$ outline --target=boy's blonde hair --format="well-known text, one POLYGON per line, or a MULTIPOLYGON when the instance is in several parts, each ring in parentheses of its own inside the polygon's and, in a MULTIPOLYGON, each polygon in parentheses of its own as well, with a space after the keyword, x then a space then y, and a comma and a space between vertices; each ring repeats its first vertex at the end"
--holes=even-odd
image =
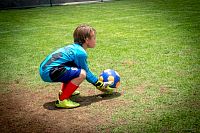
POLYGON ((93 30, 96 35, 96 30, 92 27, 88 25, 84 24, 82 24, 78 26, 75 30, 73 34, 74 42, 75 43, 82 45, 84 43, 85 43, 86 38, 89 38, 90 40, 91 36, 91 33, 93 30))

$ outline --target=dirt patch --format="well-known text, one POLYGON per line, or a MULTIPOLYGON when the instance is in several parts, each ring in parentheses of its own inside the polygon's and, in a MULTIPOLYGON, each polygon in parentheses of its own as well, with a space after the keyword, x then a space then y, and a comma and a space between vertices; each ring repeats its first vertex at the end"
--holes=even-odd
MULTIPOLYGON (((19 86, 14 85, 10 85, 7 93, 0 93, 0 121, 1 125, 0 128, 1 132, 5 133, 9 132, 32 132, 37 133, 46 132, 50 133, 75 132, 84 132, 90 133, 101 132, 99 127, 103 125, 109 126, 107 125, 112 125, 112 113, 116 111, 117 107, 125 105, 126 101, 119 98, 121 94, 117 92, 110 96, 105 95, 96 93, 88 93, 88 90, 80 89, 81 95, 72 97, 73 100, 78 102, 82 105, 80 107, 73 109, 60 109, 56 108, 54 104, 57 96, 58 89, 51 89, 51 91, 48 91, 44 88, 32 91, 24 89, 20 89, 19 86)), ((106 131, 110 131, 107 128, 106 131)))
POLYGON ((135 90, 137 94, 144 94, 147 90, 148 89, 152 86, 150 83, 143 83, 144 84, 140 84, 138 87, 137 86, 135 90))
POLYGON ((160 94, 162 95, 171 94, 172 92, 171 88, 163 86, 160 86, 160 94))

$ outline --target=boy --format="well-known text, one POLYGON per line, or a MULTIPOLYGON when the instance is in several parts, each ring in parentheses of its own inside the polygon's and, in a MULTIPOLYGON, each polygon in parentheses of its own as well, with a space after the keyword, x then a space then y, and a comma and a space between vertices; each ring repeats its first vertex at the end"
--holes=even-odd
POLYGON ((55 102, 56 107, 65 108, 74 108, 80 106, 80 104, 72 101, 70 100, 70 96, 72 95, 79 94, 79 92, 75 91, 79 86, 85 79, 90 83, 94 85, 98 89, 104 92, 109 94, 112 93, 112 89, 110 89, 109 85, 111 84, 107 83, 104 83, 98 80, 98 79, 89 69, 87 63, 87 54, 86 52, 87 48, 94 48, 96 44, 96 30, 88 25, 79 25, 75 30, 73 34, 74 40, 74 44, 69 45, 59 49, 47 56, 40 66, 40 75, 42 79, 46 82, 62 82, 62 85, 61 90, 59 93, 59 99, 55 102))

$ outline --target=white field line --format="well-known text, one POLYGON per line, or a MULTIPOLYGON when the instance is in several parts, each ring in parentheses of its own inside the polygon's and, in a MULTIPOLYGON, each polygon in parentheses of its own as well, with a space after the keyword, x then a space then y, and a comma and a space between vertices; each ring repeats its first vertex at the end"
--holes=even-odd
MULTIPOLYGON (((88 4, 97 3, 101 2, 101 0, 97 0, 95 1, 90 1, 76 2, 72 2, 64 3, 52 4, 53 5, 71 5, 84 4, 88 4)), ((107 2, 112 0, 103 0, 103 2, 107 2)))

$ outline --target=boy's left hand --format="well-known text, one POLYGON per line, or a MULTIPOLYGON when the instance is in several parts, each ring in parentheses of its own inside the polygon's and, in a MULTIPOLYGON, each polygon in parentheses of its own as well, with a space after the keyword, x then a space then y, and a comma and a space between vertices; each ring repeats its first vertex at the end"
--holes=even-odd
POLYGON ((110 82, 103 82, 99 80, 95 83, 96 88, 103 92, 108 92, 109 90, 109 92, 113 89, 108 86, 112 85, 113 82, 112 81, 110 82))

